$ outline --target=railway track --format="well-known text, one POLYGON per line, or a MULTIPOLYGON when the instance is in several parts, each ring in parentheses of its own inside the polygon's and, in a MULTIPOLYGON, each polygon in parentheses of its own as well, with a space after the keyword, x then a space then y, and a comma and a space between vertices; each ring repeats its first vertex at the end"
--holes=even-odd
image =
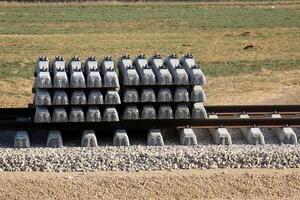
POLYGON ((123 170, 128 171, 201 168, 247 168, 256 167, 275 168, 300 167, 300 147, 297 142, 300 137, 300 105, 243 105, 221 106, 203 106, 206 97, 202 87, 206 82, 205 76, 191 54, 186 54, 179 59, 176 54, 169 55, 163 60, 159 54, 155 54, 148 59, 140 53, 132 61, 129 55, 122 55, 117 62, 117 68, 113 67, 115 62, 108 55, 99 61, 94 57, 88 57, 82 64, 79 57, 72 57, 66 64, 63 57, 58 56, 50 63, 47 57, 40 57, 37 61, 35 69, 35 78, 33 90, 34 96, 33 103, 26 108, 0 108, 0 147, 16 147, 14 148, 0 148, 0 170, 9 171, 70 171, 123 170), (99 147, 100 148, 82 148, 80 147, 99 147))
MULTIPOLYGON (((189 130, 208 131, 216 144, 232 144, 231 137, 231 129, 241 130, 241 133, 248 143, 253 144, 265 144, 262 141, 263 133, 260 129, 268 128, 271 132, 274 131, 274 137, 278 139, 280 143, 297 144, 297 131, 300 125, 300 105, 243 105, 221 106, 204 106, 208 114, 208 119, 195 119, 149 120, 124 120, 108 122, 99 122, 95 123, 89 122, 74 123, 70 122, 60 123, 36 123, 32 120, 34 119, 35 108, 30 105, 26 108, 4 108, 0 109, 0 129, 2 133, 9 131, 24 133, 22 132, 34 133, 35 137, 39 137, 38 132, 45 133, 56 131, 60 131, 62 135, 69 135, 68 137, 83 135, 83 133, 92 130, 94 140, 95 138, 109 131, 113 132, 117 130, 123 129, 129 132, 135 132, 135 137, 143 137, 150 130, 162 130, 162 132, 167 132, 171 130, 177 129, 179 133, 179 137, 186 137, 178 142, 183 145, 190 145, 197 144, 197 134, 190 133, 189 130), (260 131, 258 136, 251 142, 250 137, 255 138, 254 135, 258 132, 251 132, 251 129, 260 131), (248 114, 248 118, 242 118, 240 117, 248 114), (288 129, 287 133, 283 129, 288 129), (295 133, 290 133, 291 129, 295 133), (222 130, 225 131, 225 136, 222 130)), ((54 147, 59 147, 63 146, 62 138, 58 137, 52 145, 54 147)), ((118 145, 130 145, 128 135, 123 142, 118 145)), ((87 146, 95 146, 97 141, 87 146)), ((172 137, 178 137, 176 133, 172 137)), ((158 143, 151 145, 162 145, 158 143)), ((161 138, 163 142, 163 134, 161 138)))
POLYGON ((35 108, 30 105, 28 108, 0 108, 0 130, 26 130, 30 131, 35 130, 50 130, 54 129, 65 130, 84 130, 89 129, 100 130, 124 128, 125 129, 140 129, 163 128, 181 128, 185 127, 196 128, 211 128, 226 127, 231 128, 254 127, 300 127, 300 105, 243 105, 221 106, 205 106, 208 116, 213 115, 217 115, 219 119, 200 119, 160 120, 124 120, 109 122, 102 122, 94 123, 88 122, 74 123, 70 122, 64 123, 34 123, 33 118, 34 118, 35 108), (251 117, 244 119, 240 118, 239 116, 245 114, 251 117), (273 114, 283 116, 280 118, 272 118, 273 114), (140 126, 136 126, 137 123, 141 124, 140 126))

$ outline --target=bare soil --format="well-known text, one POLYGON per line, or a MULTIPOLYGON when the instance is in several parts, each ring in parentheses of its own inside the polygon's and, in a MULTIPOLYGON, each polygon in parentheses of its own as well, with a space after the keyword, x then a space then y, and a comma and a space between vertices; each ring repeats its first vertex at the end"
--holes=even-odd
POLYGON ((169 199, 167 200, 176 199, 300 199, 300 169, 273 170, 267 169, 236 170, 234 169, 218 169, 216 170, 194 170, 172 171, 140 172, 133 173, 121 172, 97 172, 84 174, 80 173, 16 173, 4 172, 0 173, 0 199, 169 199))

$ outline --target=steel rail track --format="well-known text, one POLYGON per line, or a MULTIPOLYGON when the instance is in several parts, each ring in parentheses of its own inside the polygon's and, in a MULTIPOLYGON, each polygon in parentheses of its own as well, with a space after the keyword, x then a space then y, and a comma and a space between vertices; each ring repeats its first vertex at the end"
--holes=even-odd
POLYGON ((90 122, 72 123, 74 122, 60 123, 35 123, 32 121, 35 111, 35 107, 21 108, 0 108, 0 130, 80 130, 91 129, 95 130, 116 129, 122 128, 128 130, 133 129, 137 130, 141 129, 164 128, 178 128, 182 127, 199 128, 209 128, 226 127, 230 128, 249 127, 282 127, 286 126, 293 127, 300 127, 300 105, 233 105, 229 106, 205 106, 208 113, 214 113, 225 116, 218 119, 190 119, 154 120, 121 120, 117 122, 98 122, 96 123, 90 122), (274 119, 270 117, 266 117, 266 115, 275 112, 282 114, 282 118, 274 119), (252 117, 248 119, 239 119, 235 114, 247 113, 252 117))
POLYGON ((92 130, 124 129, 131 130, 140 130, 158 128, 183 128, 187 127, 192 128, 212 128, 225 127, 230 128, 253 127, 286 127, 284 126, 293 127, 300 127, 300 118, 283 118, 271 119, 273 118, 263 119, 251 118, 249 119, 201 119, 197 120, 189 119, 182 119, 160 120, 123 120, 115 122, 98 122, 96 123, 92 122, 72 123, 74 122, 58 123, 35 123, 31 121, 0 121, 0 130, 92 130))
MULTIPOLYGON (((300 105, 224 105, 226 106, 220 105, 208 105, 204 107, 209 114, 213 113, 219 115, 232 115, 246 113, 250 115, 264 115, 271 114, 276 112, 281 114, 283 115, 287 115, 300 114, 300 105)), ((13 119, 26 117, 30 117, 34 116, 35 109, 32 104, 29 104, 27 109, 26 107, 20 108, 0 108, 0 119, 13 119)), ((135 105, 139 104, 140 103, 135 103, 135 105)), ((115 105, 113 106, 117 106, 119 105, 115 105)), ((102 105, 105 106, 107 105, 102 105)))

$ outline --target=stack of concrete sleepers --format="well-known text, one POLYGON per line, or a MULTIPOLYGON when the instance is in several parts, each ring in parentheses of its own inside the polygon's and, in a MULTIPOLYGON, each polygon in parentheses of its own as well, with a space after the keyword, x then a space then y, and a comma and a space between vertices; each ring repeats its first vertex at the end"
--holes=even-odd
MULTIPOLYGON (((47 57, 40 57, 37 61, 35 71, 35 79, 33 91, 34 93, 34 105, 36 109, 34 120, 37 123, 47 123, 54 122, 58 123, 69 122, 74 122, 78 123, 82 122, 119 121, 119 115, 115 106, 116 105, 121 104, 119 93, 119 80, 114 67, 114 63, 111 57, 105 57, 98 62, 95 57, 88 57, 83 64, 78 57, 74 56, 70 60, 66 66, 66 64, 63 57, 58 56, 50 63, 47 57)), ((56 135, 59 130, 56 130, 56 135)))

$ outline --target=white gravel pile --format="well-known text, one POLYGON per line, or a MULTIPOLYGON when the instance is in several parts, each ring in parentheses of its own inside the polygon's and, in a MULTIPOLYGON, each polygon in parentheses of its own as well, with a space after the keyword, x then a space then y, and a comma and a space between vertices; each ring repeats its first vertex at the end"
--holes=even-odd
POLYGON ((177 145, 175 146, 153 147, 141 146, 117 147, 80 148, 76 147, 66 147, 57 149, 49 148, 34 148, 24 149, 0 148, 0 171, 50 171, 58 172, 67 171, 95 171, 99 170, 106 171, 118 171, 116 170, 127 171, 155 170, 170 169, 168 170, 178 169, 188 169, 193 168, 197 169, 226 168, 300 168, 300 145, 266 145, 262 146, 244 145, 220 146, 216 145, 182 146, 177 145))

